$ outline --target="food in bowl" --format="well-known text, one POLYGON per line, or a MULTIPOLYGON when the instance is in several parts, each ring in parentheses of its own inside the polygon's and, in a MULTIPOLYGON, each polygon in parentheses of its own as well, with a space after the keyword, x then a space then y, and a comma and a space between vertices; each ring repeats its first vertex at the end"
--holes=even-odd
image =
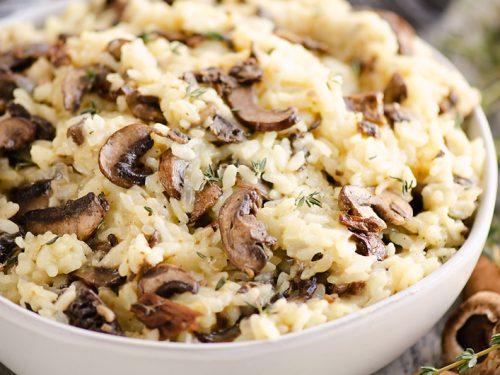
POLYGON ((469 140, 461 123, 478 104, 479 96, 457 72, 435 61, 431 52, 416 38, 411 27, 392 13, 353 9, 343 1, 249 1, 243 4, 233 2, 117 0, 72 4, 62 16, 50 17, 41 30, 29 25, 12 26, 2 33, 0 147, 1 151, 0 294, 46 318, 97 332, 154 340, 205 343, 271 339, 350 314, 413 285, 451 258, 466 238, 479 197, 485 153, 481 139, 469 140))

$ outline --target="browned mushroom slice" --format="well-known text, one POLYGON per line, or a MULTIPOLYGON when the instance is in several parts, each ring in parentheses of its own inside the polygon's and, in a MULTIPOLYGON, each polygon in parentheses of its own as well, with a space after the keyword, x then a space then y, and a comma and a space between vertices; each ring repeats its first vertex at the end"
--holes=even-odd
POLYGON ((351 237, 356 243, 356 253, 366 256, 375 256, 378 261, 384 260, 387 255, 387 251, 383 242, 380 237, 376 234, 372 233, 352 233, 351 237))
POLYGON ((246 60, 240 63, 233 66, 229 71, 229 75, 236 79, 237 83, 243 85, 247 85, 252 84, 261 80, 263 75, 263 72, 255 58, 251 57, 246 60))
POLYGON ((318 41, 306 36, 301 36, 294 33, 288 30, 278 28, 274 32, 274 34, 281 38, 282 38, 292 43, 301 44, 305 48, 309 50, 321 53, 329 53, 329 49, 326 44, 318 41))
MULTIPOLYGON (((492 292, 485 291, 477 293, 461 304, 459 308, 451 315, 446 324, 443 333, 442 347, 443 359, 446 363, 455 361, 456 357, 467 348, 473 349, 476 353, 488 348, 491 337, 495 334, 500 333, 500 294, 492 292)), ((500 356, 494 351, 492 351, 474 367, 475 374, 496 374, 500 366, 500 356)))
POLYGON ((160 340, 172 339, 179 335, 182 331, 193 331, 199 328, 196 319, 200 314, 186 306, 180 304, 161 297, 153 293, 143 295, 139 298, 138 302, 132 305, 131 311, 136 314, 137 318, 149 328, 153 329, 156 328, 160 330, 160 340))
POLYGON ((219 141, 226 143, 240 143, 246 140, 246 136, 243 130, 234 123, 216 114, 212 123, 209 127, 210 130, 215 136, 219 141))
POLYGON ((186 144, 190 141, 189 136, 188 136, 177 129, 169 129, 168 133, 167 134, 167 138, 168 138, 173 141, 180 144, 186 144))
POLYGON ((267 110, 259 106, 256 101, 256 97, 252 86, 240 86, 231 90, 227 97, 229 103, 236 116, 246 125, 257 131, 279 131, 284 130, 294 125, 298 122, 298 118, 296 109, 291 107, 281 110, 267 110))
POLYGON ((399 48, 399 53, 403 55, 408 55, 412 54, 413 50, 413 44, 416 34, 414 28, 405 20, 395 13, 387 10, 376 9, 375 12, 384 20, 388 23, 395 34, 398 42, 399 48))
POLYGON ((64 312, 69 320, 69 324, 81 328, 93 331, 115 335, 122 335, 122 331, 114 313, 110 308, 106 306, 99 296, 86 286, 82 284, 78 284, 76 291, 77 293, 76 297, 64 312))
POLYGON ((408 94, 408 90, 405 82, 403 78, 400 73, 396 72, 392 76, 389 82, 384 91, 384 103, 401 103, 407 98, 408 94))
POLYGON ((121 38, 116 39, 112 40, 107 44, 106 51, 110 54, 118 61, 121 59, 121 48, 126 44, 130 42, 130 40, 121 38))
POLYGON ((87 74, 86 70, 82 69, 70 68, 67 73, 62 83, 61 88, 63 96, 63 105, 66 110, 72 112, 76 112, 80 106, 81 101, 85 92, 90 90, 92 86, 92 78, 87 74))
POLYGON ((160 107, 159 97, 148 95, 142 95, 138 90, 134 90, 126 86, 125 85, 122 89, 126 96, 126 101, 129 108, 133 115, 138 118, 146 122, 152 122, 166 124, 167 122, 160 107))
POLYGON ((379 92, 371 92, 367 93, 362 93, 343 97, 349 110, 363 113, 364 119, 370 122, 378 124, 384 124, 383 95, 383 94, 379 92))
POLYGON ((16 233, 12 234, 6 233, 1 233, 0 236, 0 272, 4 270, 4 268, 9 261, 9 259, 15 251, 16 247, 15 238, 22 235, 20 233, 16 233))
POLYGON ((237 325, 230 327, 226 328, 216 331, 208 333, 204 333, 196 332, 194 333, 196 337, 200 342, 205 343, 214 343, 233 342, 241 333, 239 326, 237 325))
POLYGON ((194 223, 206 212, 215 205, 218 200, 222 194, 222 191, 220 187, 214 184, 208 184, 200 191, 196 192, 193 210, 190 215, 189 222, 190 224, 194 223))
POLYGON ((67 129, 67 133, 66 134, 68 138, 71 138, 76 145, 81 146, 85 141, 85 137, 82 128, 82 123, 78 123, 76 124, 71 126, 67 129))
POLYGON ((12 189, 10 193, 10 199, 14 202, 19 204, 20 208, 15 217, 20 217, 26 212, 34 210, 47 208, 49 205, 49 199, 51 191, 51 179, 44 179, 46 180, 41 180, 29 185, 12 189))
POLYGON ((7 104, 7 110, 12 117, 20 117, 30 121, 35 124, 36 128, 36 139, 51 140, 55 137, 55 129, 53 125, 49 122, 43 118, 39 116, 30 114, 26 108, 20 104, 12 102, 7 104))
POLYGON ((264 250, 264 245, 271 247, 276 244, 276 239, 268 235, 265 227, 263 223, 257 220, 256 215, 257 210, 262 206, 262 201, 260 196, 256 190, 252 189, 237 189, 226 201, 220 210, 218 220, 223 248, 231 263, 239 269, 247 273, 251 277, 262 270, 267 261, 267 256, 264 250))
POLYGON ((230 37, 226 34, 217 32, 197 33, 188 33, 184 32, 156 30, 151 33, 166 39, 170 42, 179 42, 184 44, 191 48, 195 48, 203 43, 211 40, 218 41, 222 42, 226 44, 228 48, 233 49, 234 47, 233 43, 230 37))
POLYGON ((384 114, 389 124, 393 127, 396 122, 410 121, 410 118, 407 113, 403 110, 399 104, 400 103, 393 103, 389 104, 385 104, 383 108, 384 108, 384 114))
POLYGON ((48 57, 51 63, 56 67, 60 67, 64 65, 69 65, 71 62, 71 58, 66 49, 65 44, 67 37, 60 37, 56 43, 52 46, 49 52, 49 56, 48 57))
POLYGON ((0 112, 4 111, 7 105, 14 97, 13 93, 16 88, 21 88, 30 93, 33 91, 34 85, 29 79, 19 74, 13 73, 0 73, 0 112))
POLYGON ((400 195, 390 191, 386 190, 381 193, 374 195, 370 200, 370 204, 378 215, 387 222, 396 225, 401 225, 405 223, 407 219, 413 216, 413 210, 410 204, 403 199, 400 195))
POLYGON ((90 238, 104 218, 106 212, 108 208, 108 202, 101 196, 96 196, 93 192, 88 194, 78 199, 68 201, 64 206, 58 207, 52 207, 29 211, 23 217, 22 223, 27 231, 37 234, 43 234, 49 231, 57 235, 72 234, 76 234, 78 239, 83 241, 90 238))
POLYGON ((36 139, 36 125, 32 122, 26 119, 18 117, 10 117, 12 118, 7 118, 0 121, 0 150, 13 151, 18 150, 23 148, 36 139))
POLYGON ((153 128, 143 124, 131 124, 113 133, 102 147, 99 154, 99 166, 102 173, 112 182, 116 185, 125 188, 129 188, 134 185, 144 185, 146 177, 154 172, 143 165, 139 160, 154 144, 151 135, 153 128))
POLYGON ((220 82, 221 78, 224 74, 221 69, 212 67, 199 71, 197 71, 193 73, 194 77, 198 83, 212 84, 212 85, 220 82))
POLYGON ((381 231, 385 229, 386 227, 385 223, 377 217, 366 217, 348 214, 342 211, 339 216, 339 222, 347 227, 352 230, 368 233, 376 233, 381 231))
POLYGON ((155 293, 160 296, 165 298, 169 298, 175 294, 179 293, 190 292, 194 294, 198 293, 199 285, 195 279, 187 272, 178 266, 162 263, 150 269, 143 274, 138 284, 138 288, 141 294, 155 293))
POLYGON ((110 287, 119 285, 123 284, 127 279, 119 275, 118 270, 102 267, 84 266, 70 274, 75 277, 84 283, 89 287, 93 288, 106 287, 110 287))
POLYGON ((452 91, 450 91, 448 95, 439 103, 439 114, 443 114, 448 112, 452 109, 455 108, 458 102, 458 97, 456 93, 452 91))
POLYGON ((360 295, 364 288, 366 283, 365 281, 355 281, 357 282, 353 282, 345 284, 334 284, 330 286, 327 288, 327 292, 331 294, 336 294, 340 296, 349 295, 360 295))
POLYGON ((378 232, 386 228, 385 222, 376 216, 371 207, 372 193, 372 189, 351 185, 346 185, 340 190, 338 201, 339 207, 342 211, 339 217, 340 222, 348 227, 357 231, 368 232, 378 232))
POLYGON ((185 173, 189 163, 174 156, 170 148, 162 154, 160 158, 159 169, 159 179, 165 189, 166 196, 177 199, 180 199, 184 183, 185 173))
POLYGON ((491 260, 486 256, 482 255, 479 260, 475 268, 464 289, 463 294, 465 298, 469 297, 480 291, 491 291, 500 294, 500 269, 495 262, 491 260))
POLYGON ((380 132, 379 129, 377 125, 368 121, 359 121, 357 125, 359 132, 366 136, 377 138, 381 137, 380 136, 380 132))
POLYGON ((15 46, 12 50, 4 52, 0 54, 0 70, 5 72, 12 71, 18 72, 28 68, 39 58, 46 56, 50 53, 51 45, 40 43, 38 44, 32 44, 21 46, 15 46))

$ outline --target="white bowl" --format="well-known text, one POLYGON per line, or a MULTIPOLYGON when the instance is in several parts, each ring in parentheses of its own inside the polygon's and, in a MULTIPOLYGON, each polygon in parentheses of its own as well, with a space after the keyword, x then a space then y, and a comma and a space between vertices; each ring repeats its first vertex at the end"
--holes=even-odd
MULTIPOLYGON (((24 309, 0 296, 0 361, 19 375, 86 375, 90 374, 123 375, 151 374, 218 375, 316 374, 364 375, 377 370, 397 357, 435 325, 455 300, 469 277, 485 243, 494 210, 497 185, 497 161, 490 128, 482 110, 478 107, 473 114, 468 133, 472 137, 481 137, 484 141, 487 155, 483 182, 484 190, 469 237, 454 257, 433 273, 411 287, 384 300, 344 317, 300 332, 288 334, 276 340, 217 344, 189 344, 147 341, 100 334, 51 321, 24 309)), ((49 15, 60 11, 65 1, 37 8, 29 8, 0 22, 0 27, 22 20, 39 22, 49 15)))

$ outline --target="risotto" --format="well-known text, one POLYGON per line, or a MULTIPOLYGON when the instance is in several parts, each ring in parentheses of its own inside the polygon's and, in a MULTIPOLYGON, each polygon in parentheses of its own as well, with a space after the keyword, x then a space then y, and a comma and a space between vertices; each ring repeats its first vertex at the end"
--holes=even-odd
POLYGON ((272 339, 350 314, 413 285, 451 258, 466 238, 478 200, 485 153, 481 139, 469 140, 461 124, 479 102, 479 94, 456 72, 434 60, 432 52, 415 37, 412 27, 392 13, 353 8, 342 0, 271 0, 225 1, 97 0, 70 5, 62 15, 48 18, 41 29, 27 23, 10 27, 0 33, 0 295, 42 316, 88 330, 129 337, 186 342, 219 342, 272 339))

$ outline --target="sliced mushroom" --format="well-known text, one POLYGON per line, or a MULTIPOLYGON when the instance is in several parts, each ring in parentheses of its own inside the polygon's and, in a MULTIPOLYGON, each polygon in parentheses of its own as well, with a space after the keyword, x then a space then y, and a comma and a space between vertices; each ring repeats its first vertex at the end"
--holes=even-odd
POLYGON ((475 268, 464 289, 463 294, 465 298, 469 297, 480 291, 491 291, 500 294, 500 269, 495 262, 482 254, 475 268))
POLYGON ((362 113, 365 120, 373 123, 380 124, 384 124, 383 94, 379 92, 370 92, 368 93, 363 93, 347 96, 344 97, 344 100, 349 110, 362 113))
POLYGON ((0 54, 0 71, 9 72, 9 71, 18 72, 28 68, 39 58, 48 56, 50 52, 51 46, 47 44, 40 43, 38 44, 32 44, 21 46, 17 46, 10 50, 0 54))
POLYGON ((392 76, 389 82, 384 91, 384 103, 388 104, 393 103, 402 103, 408 96, 408 91, 407 86, 403 78, 400 73, 396 72, 392 76))
POLYGON ((49 52, 49 56, 48 57, 51 62, 56 68, 65 65, 69 65, 71 62, 71 58, 66 49, 65 43, 68 36, 61 37, 61 35, 58 40, 51 48, 49 52))
POLYGON ((36 125, 32 122, 26 119, 19 117, 9 117, 11 118, 6 118, 0 121, 0 150, 15 151, 25 147, 35 140, 36 136, 36 125))
POLYGON ((15 217, 21 217, 25 213, 34 210, 47 208, 49 205, 49 199, 51 192, 51 179, 43 179, 45 180, 40 180, 29 185, 12 189, 10 193, 10 198, 13 202, 18 203, 20 208, 15 217))
POLYGON ((380 136, 380 132, 379 129, 377 125, 371 122, 367 121, 362 121, 358 122, 357 127, 360 133, 366 136, 377 138, 381 137, 380 136))
POLYGON ((93 331, 115 335, 122 335, 122 331, 114 313, 110 308, 106 306, 99 296, 86 286, 82 284, 78 284, 76 290, 77 294, 75 299, 64 312, 69 320, 69 324, 81 328, 93 331))
POLYGON ((222 189, 218 186, 214 184, 208 184, 200 191, 196 192, 193 210, 190 215, 189 222, 191 224, 196 222, 200 217, 217 203, 218 199, 222 196, 222 189))
POLYGON ((48 140, 52 140, 55 136, 56 131, 53 125, 42 117, 36 115, 32 115, 25 107, 18 103, 10 102, 7 106, 7 110, 11 117, 17 117, 24 118, 32 122, 36 127, 36 139, 48 140))
POLYGON ((81 122, 76 124, 69 127, 66 134, 68 138, 71 138, 75 144, 79 146, 83 144, 85 141, 85 137, 82 128, 82 124, 81 122))
POLYGON ((143 274, 138 284, 138 289, 142 295, 143 294, 155 293, 160 296, 165 298, 169 298, 175 294, 180 293, 189 292, 196 294, 199 289, 199 285, 195 279, 187 272, 178 266, 162 263, 150 269, 143 274))
POLYGON ((177 129, 169 129, 168 133, 167 134, 167 138, 168 138, 173 141, 180 144, 187 144, 189 141, 190 140, 188 136, 177 129))
MULTIPOLYGON (((467 348, 473 349, 476 353, 489 347, 490 340, 493 335, 500 333, 500 294, 492 292, 485 291, 477 293, 461 304, 459 308, 451 315, 446 324, 443 332, 442 349, 443 360, 448 363, 455 361, 456 357, 467 348)), ((467 373, 488 375, 491 374, 496 374, 500 368, 500 356, 493 350, 471 370, 467 373)))
POLYGON ((245 272, 251 277, 260 272, 267 262, 267 256, 264 250, 264 246, 273 247, 276 243, 276 239, 268 235, 265 227, 263 223, 257 220, 256 215, 257 210, 262 206, 262 200, 256 189, 238 189, 226 200, 219 212, 219 216, 218 220, 223 248, 231 263, 239 269, 245 272))
POLYGON ((373 233, 352 233, 351 238, 356 242, 356 253, 366 256, 375 256, 378 261, 384 260, 387 255, 387 251, 383 242, 381 238, 377 234, 373 233))
POLYGON ((458 102, 458 97, 456 93, 452 91, 450 91, 448 95, 439 103, 439 114, 443 114, 448 112, 454 108, 455 108, 458 102))
POLYGON ((119 275, 118 269, 113 269, 102 267, 88 266, 84 266, 70 274, 75 277, 84 283, 89 287, 93 288, 106 287, 110 287, 120 285, 124 283, 127 279, 119 275))
POLYGON ((346 185, 340 191, 338 203, 339 203, 339 207, 342 211, 339 217, 340 222, 352 229, 363 232, 378 232, 386 228, 386 224, 379 218, 375 214, 371 207, 372 191, 369 189, 352 185, 346 185))
POLYGON ((295 277, 291 280, 289 289, 284 293, 283 297, 285 297, 289 300, 295 300, 306 301, 312 297, 317 288, 317 278, 314 276, 308 279, 302 279, 299 272, 295 277))
POLYGON ((13 253, 16 247, 15 238, 21 235, 20 233, 8 234, 10 233, 1 233, 0 236, 0 271, 3 271, 4 264, 8 261, 9 258, 13 253))
POLYGON ((288 41, 292 43, 299 44, 305 48, 309 50, 321 53, 325 53, 325 54, 330 52, 328 46, 324 43, 318 41, 306 36, 301 36, 294 33, 288 30, 279 28, 274 31, 275 35, 288 41))
POLYGON ((395 13, 387 10, 376 9, 375 12, 384 20, 388 23, 395 34, 398 42, 399 48, 399 53, 403 55, 408 55, 412 54, 413 50, 413 44, 416 34, 414 28, 405 20, 401 17, 395 13))
POLYGON ((154 142, 150 134, 154 132, 153 128, 143 124, 131 124, 119 130, 112 134, 101 148, 99 155, 99 166, 102 173, 112 182, 116 185, 125 188, 129 188, 135 185, 144 185, 147 176, 154 172, 143 165, 139 160, 147 151, 153 147, 154 142))
POLYGON ((298 118, 296 109, 291 107, 281 110, 265 110, 256 103, 256 96, 252 86, 239 86, 231 90, 230 94, 228 94, 227 99, 232 109, 235 113, 236 117, 246 125, 254 130, 263 132, 270 131, 279 131, 284 130, 294 125, 298 122, 298 118))
POLYGON ((196 332, 194 333, 196 337, 200 342, 205 343, 215 343, 232 342, 242 333, 238 325, 234 325, 234 326, 215 331, 208 333, 204 333, 196 332))
POLYGON ((121 59, 121 48, 126 44, 130 42, 130 40, 121 38, 116 39, 112 40, 107 44, 106 51, 110 54, 118 61, 121 59))
POLYGON ((251 57, 246 60, 233 66, 229 71, 229 75, 235 79, 238 84, 243 85, 250 85, 254 83, 259 82, 262 78, 263 72, 255 58, 251 57))
POLYGON ((356 295, 354 296, 360 295, 366 285, 366 281, 356 281, 351 283, 343 284, 334 284, 328 286, 327 291, 330 294, 337 294, 338 296, 351 295, 356 295))
POLYGON ((160 330, 160 340, 172 339, 179 335, 181 332, 186 331, 190 332, 198 329, 198 325, 195 319, 201 314, 185 306, 161 297, 153 293, 143 295, 139 298, 138 302, 132 305, 131 311, 136 314, 137 318, 149 328, 153 329, 156 328, 160 330))
POLYGON ((26 230, 36 235, 45 233, 49 231, 57 235, 72 234, 76 234, 78 239, 84 241, 90 238, 104 218, 106 212, 108 208, 108 204, 102 196, 97 196, 93 193, 90 193, 78 199, 68 201, 65 205, 58 207, 52 207, 30 211, 23 216, 22 224, 26 230))
POLYGON ((407 113, 403 110, 399 104, 400 103, 393 103, 389 104, 385 104, 383 108, 384 108, 384 114, 389 124, 393 127, 396 122, 410 121, 410 118, 407 113))
POLYGON ((126 86, 125 85, 122 89, 126 96, 126 100, 127 104, 133 115, 141 120, 146 122, 150 122, 166 124, 167 122, 160 107, 159 97, 148 95, 142 95, 138 90, 134 90, 126 86))
POLYGON ((70 68, 67 73, 62 83, 61 88, 63 96, 63 105, 66 110, 74 113, 79 109, 83 95, 90 90, 93 84, 92 79, 87 73, 85 69, 70 68))
POLYGON ((168 197, 174 198, 180 200, 182 192, 186 170, 189 164, 185 161, 174 156, 171 149, 169 149, 162 154, 160 158, 159 169, 158 173, 160 181, 165 189, 165 192, 168 197))
POLYGON ((381 193, 372 196, 370 203, 373 208, 378 215, 387 222, 396 225, 403 225, 407 219, 413 216, 413 210, 410 204, 403 199, 400 195, 390 191, 386 190, 381 193))
POLYGON ((26 92, 31 93, 35 85, 28 79, 20 74, 13 73, 7 72, 9 73, 0 73, 0 111, 3 112, 8 104, 14 97, 13 93, 16 88, 23 88, 26 92))
POLYGON ((196 48, 201 44, 208 41, 212 40, 216 40, 222 42, 226 44, 228 48, 233 49, 234 47, 233 43, 230 37, 226 34, 217 32, 197 33, 188 33, 184 32, 170 31, 157 30, 152 32, 154 34, 158 36, 166 39, 170 42, 179 42, 184 44, 191 48, 196 48))
POLYGON ((240 143, 247 139, 246 138, 245 132, 234 123, 218 115, 214 116, 213 121, 209 127, 210 130, 215 136, 218 140, 224 143, 240 143))

